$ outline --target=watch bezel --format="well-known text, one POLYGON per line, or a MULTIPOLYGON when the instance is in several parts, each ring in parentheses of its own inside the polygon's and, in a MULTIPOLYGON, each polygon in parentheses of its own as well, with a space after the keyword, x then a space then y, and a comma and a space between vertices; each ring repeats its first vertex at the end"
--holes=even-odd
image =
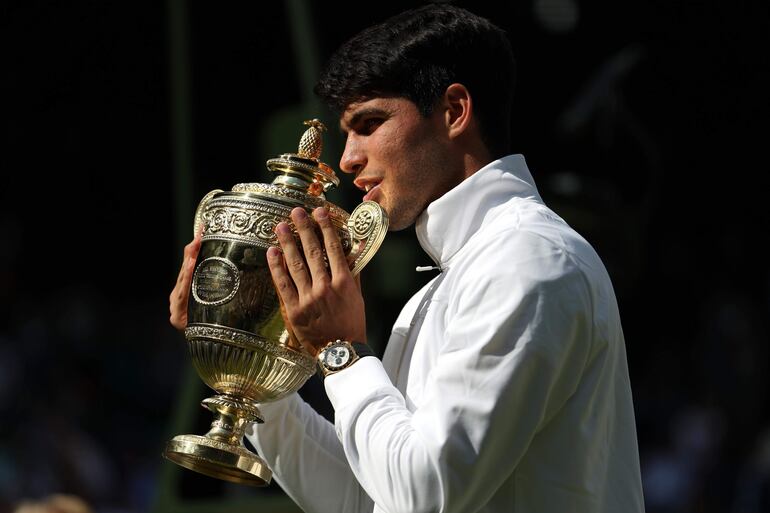
POLYGON ((339 339, 330 342, 317 354, 318 365, 322 375, 324 377, 342 370, 348 367, 360 359, 360 356, 354 347, 352 343, 346 340, 339 339), (332 366, 327 363, 327 356, 329 355, 329 351, 336 347, 343 347, 347 350, 349 357, 347 361, 338 366, 332 366))
POLYGON ((324 349, 322 363, 327 369, 335 371, 344 368, 352 362, 350 361, 354 358, 355 352, 351 345, 344 342, 335 342, 324 349), (330 361, 333 351, 344 347, 345 352, 344 361, 338 364, 330 361))

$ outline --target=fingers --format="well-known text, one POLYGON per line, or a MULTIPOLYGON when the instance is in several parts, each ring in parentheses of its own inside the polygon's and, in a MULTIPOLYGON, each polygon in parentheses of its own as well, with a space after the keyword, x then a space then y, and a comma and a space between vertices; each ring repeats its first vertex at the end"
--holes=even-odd
POLYGON ((306 211, 302 208, 295 208, 291 215, 301 240, 305 259, 309 268, 313 286, 322 286, 328 283, 330 279, 326 266, 324 250, 317 236, 315 229, 315 224, 307 215, 306 211))
POLYGON ((319 239, 315 230, 315 225, 303 208, 297 207, 290 213, 302 244, 302 250, 298 247, 287 222, 279 223, 276 228, 276 234, 283 254, 276 248, 271 248, 268 252, 268 263, 278 291, 284 301, 290 306, 303 297, 310 297, 312 291, 321 292, 329 285, 351 277, 349 266, 337 230, 332 222, 327 209, 321 207, 314 210, 313 215, 322 232, 323 244, 319 239), (331 277, 326 264, 327 257, 331 273, 331 277))
POLYGON ((178 330, 185 330, 187 323, 187 302, 183 300, 176 301, 172 300, 170 304, 170 314, 169 321, 172 326, 178 330))
POLYGON ((313 215, 321 229, 324 241, 324 245, 330 268, 333 277, 337 277, 344 276, 350 272, 346 257, 337 231, 330 219, 327 211, 324 207, 320 207, 314 210, 313 215))
POLYGON ((200 249, 201 243, 200 232, 190 243, 185 246, 183 254, 183 261, 178 278, 177 283, 181 282, 187 275, 191 276, 193 267, 200 249))
POLYGON ((182 265, 174 288, 169 297, 170 323, 176 328, 180 330, 185 329, 187 322, 187 306, 194 267, 200 249, 201 241, 199 233, 192 242, 185 246, 182 265))
POLYGON ((287 271, 281 251, 276 247, 269 247, 266 253, 268 265, 277 291, 281 302, 282 315, 288 325, 287 313, 285 310, 285 305, 294 306, 298 300, 297 290, 291 277, 287 271))
POLYGON ((356 275, 353 278, 359 292, 360 293, 362 292, 361 279, 361 275, 360 273, 356 275))
MULTIPOLYGON (((275 230, 283 255, 283 259, 290 275, 296 285, 297 290, 301 292, 309 289, 312 285, 310 277, 307 270, 305 259, 297 246, 288 224, 286 222, 282 222, 277 225, 275 230)), ((271 266, 271 272, 274 267, 271 266)))

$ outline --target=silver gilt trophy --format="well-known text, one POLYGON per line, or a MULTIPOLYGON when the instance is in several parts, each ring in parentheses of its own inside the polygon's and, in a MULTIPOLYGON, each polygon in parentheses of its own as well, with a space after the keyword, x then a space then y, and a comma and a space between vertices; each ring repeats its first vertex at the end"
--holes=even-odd
POLYGON ((163 454, 168 459, 186 468, 220 479, 257 486, 268 485, 273 473, 259 456, 243 445, 244 432, 251 422, 270 422, 262 416, 258 404, 277 400, 298 390, 316 370, 315 359, 301 347, 284 325, 279 302, 266 261, 266 249, 278 244, 274 229, 279 222, 286 221, 294 229, 289 214, 294 207, 302 207, 309 211, 321 206, 326 207, 339 234, 353 274, 357 274, 377 251, 387 232, 387 215, 377 203, 365 201, 350 214, 325 200, 324 191, 340 182, 332 169, 321 161, 323 123, 317 120, 304 122, 310 126, 302 136, 297 154, 284 154, 267 161, 267 168, 278 175, 271 184, 245 183, 235 185, 231 191, 214 190, 204 196, 195 212, 194 233, 202 227, 202 243, 193 274, 185 334, 193 364, 200 378, 217 394, 202 401, 202 405, 213 413, 211 428, 205 435, 178 435, 168 442, 163 454))

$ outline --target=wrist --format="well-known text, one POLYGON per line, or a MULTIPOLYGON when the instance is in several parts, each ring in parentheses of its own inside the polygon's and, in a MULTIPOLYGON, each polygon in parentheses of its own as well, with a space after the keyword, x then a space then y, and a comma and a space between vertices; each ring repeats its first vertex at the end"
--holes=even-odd
POLYGON ((361 342, 336 339, 325 344, 318 352, 316 357, 318 365, 319 373, 322 378, 348 368, 360 359, 366 356, 375 356, 374 351, 367 345, 361 342))
POLYGON ((303 341, 302 344, 305 348, 314 358, 318 358, 319 354, 329 345, 337 341, 346 341, 349 343, 354 344, 352 343, 367 345, 365 337, 338 337, 334 338, 328 338, 319 340, 317 339, 312 341, 308 340, 303 341))

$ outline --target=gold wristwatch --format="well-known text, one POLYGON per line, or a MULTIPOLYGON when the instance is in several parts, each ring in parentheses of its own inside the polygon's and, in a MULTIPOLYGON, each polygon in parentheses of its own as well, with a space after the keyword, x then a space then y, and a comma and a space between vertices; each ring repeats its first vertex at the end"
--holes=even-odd
POLYGON ((338 339, 328 343, 317 355, 319 369, 322 377, 335 373, 348 367, 364 356, 376 356, 371 348, 365 344, 357 342, 351 342, 344 340, 338 339))

